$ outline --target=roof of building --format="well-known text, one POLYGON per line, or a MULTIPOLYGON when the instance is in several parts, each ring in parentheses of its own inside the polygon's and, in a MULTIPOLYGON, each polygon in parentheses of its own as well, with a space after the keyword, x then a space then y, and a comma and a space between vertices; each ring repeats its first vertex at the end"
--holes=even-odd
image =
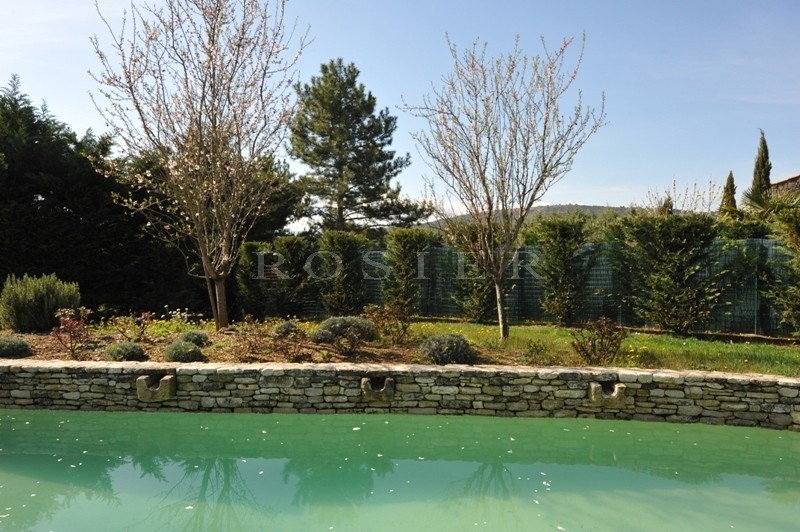
POLYGON ((778 182, 772 183, 770 188, 780 189, 791 188, 795 188, 800 187, 800 175, 796 175, 798 176, 791 177, 778 182))

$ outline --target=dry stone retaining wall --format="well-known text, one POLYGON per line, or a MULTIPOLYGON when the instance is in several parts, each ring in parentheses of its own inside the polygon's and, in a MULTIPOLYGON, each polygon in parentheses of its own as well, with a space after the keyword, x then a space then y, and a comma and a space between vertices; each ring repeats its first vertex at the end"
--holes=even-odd
POLYGON ((755 426, 800 431, 800 380, 775 376, 620 369, 507 367, 503 366, 444 366, 352 364, 272 364, 250 365, 124 363, 0 360, 0 408, 35 408, 79 410, 135 410, 294 413, 362 413, 457 414, 542 417, 586 417, 755 426))

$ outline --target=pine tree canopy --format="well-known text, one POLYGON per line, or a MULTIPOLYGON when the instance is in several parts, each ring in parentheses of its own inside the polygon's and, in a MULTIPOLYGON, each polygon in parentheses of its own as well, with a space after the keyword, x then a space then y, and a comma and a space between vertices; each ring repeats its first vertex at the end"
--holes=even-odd
POLYGON ((400 197, 400 185, 392 186, 391 181, 411 162, 408 155, 398 157, 390 148, 397 121, 385 108, 376 114, 376 98, 358 82, 359 70, 352 63, 347 65, 339 58, 321 66, 321 74, 312 78, 309 84, 296 84, 299 108, 291 127, 291 154, 311 169, 305 178, 311 211, 323 229, 345 230, 390 225, 409 225, 427 214, 426 207, 400 197))

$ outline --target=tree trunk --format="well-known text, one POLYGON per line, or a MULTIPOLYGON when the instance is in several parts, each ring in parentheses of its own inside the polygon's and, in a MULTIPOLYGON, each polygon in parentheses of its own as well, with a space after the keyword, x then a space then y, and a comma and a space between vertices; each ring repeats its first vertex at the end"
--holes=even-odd
POLYGON ((345 229, 344 209, 342 201, 337 203, 336 225, 335 229, 339 231, 344 231, 345 229))
POLYGON ((218 313, 216 299, 214 292, 214 288, 211 281, 210 277, 206 273, 204 276, 206 283, 209 300, 212 312, 212 316, 215 323, 216 330, 220 330, 220 326, 218 313))
POLYGON ((501 335, 501 341, 504 342, 509 338, 509 327, 507 322, 504 304, 503 285, 503 279, 500 280, 495 280, 495 287, 497 307, 497 314, 501 335))
POLYGON ((217 319, 217 330, 226 329, 229 325, 225 282, 226 278, 218 278, 214 280, 216 297, 217 319))

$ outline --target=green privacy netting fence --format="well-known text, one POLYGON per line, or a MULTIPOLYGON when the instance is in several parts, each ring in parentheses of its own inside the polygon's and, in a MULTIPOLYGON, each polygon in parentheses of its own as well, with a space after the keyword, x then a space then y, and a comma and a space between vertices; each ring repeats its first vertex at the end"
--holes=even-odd
MULTIPOLYGON (((734 283, 725 290, 710 320, 698 328, 710 331, 778 335, 786 335, 791 332, 780 325, 777 311, 763 293, 764 278, 767 274, 785 278, 786 274, 780 263, 786 259, 777 240, 750 239, 733 242, 718 242, 722 255, 712 268, 720 268, 732 262, 738 264, 741 270, 734 283)), ((420 314, 433 317, 460 317, 462 313, 456 299, 460 276, 468 273, 464 265, 468 263, 467 255, 453 248, 437 247, 428 249, 418 258, 419 272, 416 281, 421 289, 418 307, 420 314)), ((552 320, 542 309, 543 287, 526 259, 536 252, 533 247, 523 247, 518 250, 519 259, 509 271, 509 278, 505 286, 505 304, 508 318, 511 323, 552 320)), ((603 316, 608 316, 625 325, 646 325, 637 320, 633 313, 619 309, 612 294, 616 274, 605 251, 606 244, 598 244, 585 298, 581 320, 593 320, 603 316)), ((373 249, 364 263, 364 294, 366 303, 380 304, 382 300, 380 279, 389 271, 383 266, 382 251, 373 249)), ((321 315, 324 311, 319 297, 311 296, 303 303, 304 313, 310 316, 321 315)))

